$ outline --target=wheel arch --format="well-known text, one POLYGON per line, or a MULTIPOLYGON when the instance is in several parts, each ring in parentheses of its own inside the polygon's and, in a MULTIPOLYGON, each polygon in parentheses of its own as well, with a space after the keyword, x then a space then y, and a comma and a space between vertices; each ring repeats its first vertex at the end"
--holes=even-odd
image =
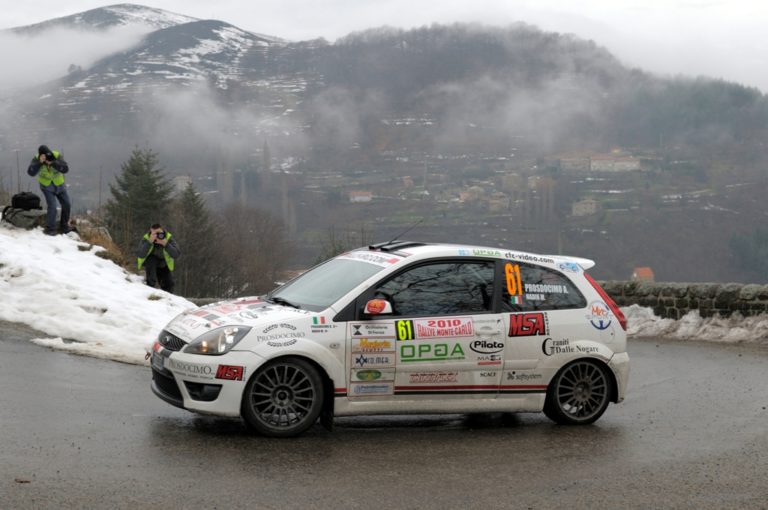
POLYGON ((613 370, 603 357, 585 356, 576 358, 570 359, 559 368, 555 372, 548 384, 548 389, 553 380, 567 367, 573 363, 581 361, 586 361, 591 362, 604 368, 610 379, 611 385, 611 389, 609 397, 609 401, 613 403, 618 403, 618 381, 616 375, 613 370))
MULTIPOLYGON (((291 353, 286 353, 265 360, 257 369, 252 371, 245 386, 254 378, 261 368, 271 363, 282 360, 299 359, 308 363, 314 367, 318 372, 322 380, 324 393, 323 408, 321 416, 325 426, 326 417, 326 413, 330 413, 331 418, 333 416, 335 389, 335 383, 324 366, 316 360, 306 355, 291 353)), ((241 410, 244 403, 245 391, 241 394, 240 403, 241 410)))

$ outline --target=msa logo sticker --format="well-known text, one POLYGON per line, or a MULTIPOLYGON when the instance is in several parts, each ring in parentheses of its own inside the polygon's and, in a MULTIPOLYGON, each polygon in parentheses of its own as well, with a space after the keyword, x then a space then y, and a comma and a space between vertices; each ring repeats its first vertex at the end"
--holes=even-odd
POLYGON ((243 380, 245 368, 241 366, 219 365, 217 369, 216 378, 217 379, 242 381, 243 380))
POLYGON ((542 312, 515 314, 510 315, 510 325, 508 337, 517 337, 543 335, 547 335, 548 328, 546 314, 542 312))
POLYGON ((589 319, 592 326, 599 330, 605 330, 611 325, 612 321, 610 313, 610 310, 606 304, 600 301, 595 301, 590 304, 589 309, 590 313, 587 315, 587 319, 589 319))

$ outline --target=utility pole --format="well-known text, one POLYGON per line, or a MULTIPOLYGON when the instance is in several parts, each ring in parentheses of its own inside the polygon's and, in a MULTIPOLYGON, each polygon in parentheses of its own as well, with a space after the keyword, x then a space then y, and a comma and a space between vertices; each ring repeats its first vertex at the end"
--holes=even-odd
POLYGON ((16 156, 17 176, 17 193, 21 192, 20 185, 20 174, 19 153, 19 149, 15 149, 16 156))
POLYGON ((99 174, 99 180, 98 207, 98 211, 97 216, 99 220, 99 223, 101 223, 102 215, 102 175, 103 165, 100 165, 99 174))

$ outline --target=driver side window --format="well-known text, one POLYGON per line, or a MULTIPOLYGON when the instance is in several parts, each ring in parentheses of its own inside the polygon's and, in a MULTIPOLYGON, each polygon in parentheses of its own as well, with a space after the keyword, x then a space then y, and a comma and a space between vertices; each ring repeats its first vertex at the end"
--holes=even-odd
POLYGON ((471 262, 442 262, 419 266, 398 275, 377 287, 373 296, 386 299, 392 304, 394 316, 439 316, 461 314, 490 312, 492 305, 494 274, 494 263, 489 261, 475 261, 471 262))

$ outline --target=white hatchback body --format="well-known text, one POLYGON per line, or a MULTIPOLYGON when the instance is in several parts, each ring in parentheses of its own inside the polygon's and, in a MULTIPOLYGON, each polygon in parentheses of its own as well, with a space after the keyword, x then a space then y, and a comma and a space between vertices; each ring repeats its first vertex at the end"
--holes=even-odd
POLYGON ((258 432, 275 436, 291 436, 306 430, 322 415, 328 425, 334 416, 378 414, 510 412, 545 412, 552 420, 568 424, 591 423, 601 416, 608 404, 624 400, 629 371, 624 318, 617 306, 584 271, 595 264, 590 260, 559 256, 545 256, 493 248, 395 241, 347 252, 314 268, 263 297, 245 298, 213 304, 178 315, 160 333, 152 352, 153 392, 165 401, 191 411, 222 416, 243 416, 258 432))

